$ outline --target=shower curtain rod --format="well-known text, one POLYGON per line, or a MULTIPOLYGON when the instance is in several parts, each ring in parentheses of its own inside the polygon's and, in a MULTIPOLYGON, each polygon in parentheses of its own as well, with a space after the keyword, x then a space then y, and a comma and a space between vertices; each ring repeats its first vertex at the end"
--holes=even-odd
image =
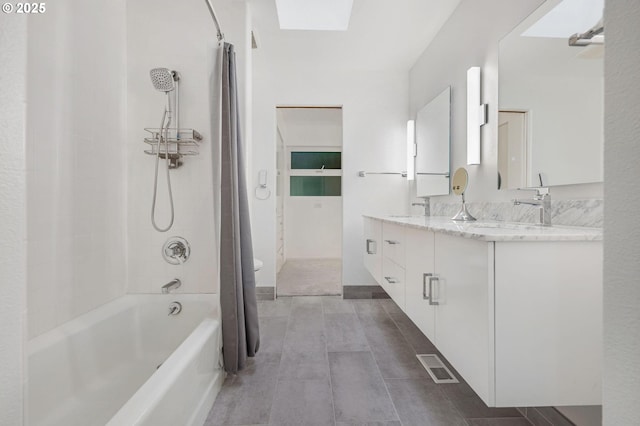
POLYGON ((217 30, 217 37, 218 41, 222 41, 224 38, 224 34, 222 33, 220 25, 213 7, 211 0, 205 0, 217 30))

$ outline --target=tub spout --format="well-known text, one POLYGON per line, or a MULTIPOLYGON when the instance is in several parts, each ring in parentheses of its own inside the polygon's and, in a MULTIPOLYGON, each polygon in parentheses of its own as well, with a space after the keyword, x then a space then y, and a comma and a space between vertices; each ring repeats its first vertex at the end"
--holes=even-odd
POLYGON ((173 280, 166 284, 161 287, 163 295, 168 293, 172 290, 174 290, 180 287, 181 285, 181 281, 177 278, 173 280))

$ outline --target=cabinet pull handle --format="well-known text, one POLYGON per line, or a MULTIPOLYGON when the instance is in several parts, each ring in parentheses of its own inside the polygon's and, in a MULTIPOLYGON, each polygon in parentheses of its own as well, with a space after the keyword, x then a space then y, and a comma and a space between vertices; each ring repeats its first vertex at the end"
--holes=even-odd
POLYGON ((399 242, 394 240, 386 240, 384 241, 391 245, 395 245, 400 243, 399 242))
POLYGON ((423 300, 428 300, 430 299, 430 295, 427 295, 427 288, 426 290, 427 282, 427 277, 431 277, 434 275, 431 273, 423 273, 423 300))
POLYGON ((377 250, 376 241, 372 239, 367 239, 366 242, 366 250, 367 254, 376 254, 377 250))
POLYGON ((430 276, 428 279, 429 287, 429 297, 428 297, 430 306, 431 305, 439 305, 439 302, 434 300, 433 295, 433 284, 434 280, 439 282, 439 277, 434 276, 430 276))
POLYGON ((390 277, 385 277, 384 276, 385 280, 391 284, 399 283, 398 282, 398 280, 396 278, 390 277))

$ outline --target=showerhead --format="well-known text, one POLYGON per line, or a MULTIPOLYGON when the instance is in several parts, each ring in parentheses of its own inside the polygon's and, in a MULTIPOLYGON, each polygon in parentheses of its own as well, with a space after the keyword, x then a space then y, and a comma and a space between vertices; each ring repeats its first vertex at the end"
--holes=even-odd
POLYGON ((152 83, 156 90, 161 91, 167 93, 175 89, 175 73, 167 68, 155 68, 150 71, 150 75, 152 83))

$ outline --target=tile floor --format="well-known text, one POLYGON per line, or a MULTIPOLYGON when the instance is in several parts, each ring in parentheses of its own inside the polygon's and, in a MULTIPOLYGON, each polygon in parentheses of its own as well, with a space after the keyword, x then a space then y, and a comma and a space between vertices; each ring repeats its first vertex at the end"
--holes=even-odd
POLYGON ((342 292, 342 260, 329 258, 327 259, 287 259, 277 276, 277 283, 276 287, 278 296, 297 296, 340 295, 342 292))
POLYGON ((437 352, 430 341, 422 334, 392 300, 343 300, 339 297, 316 296, 281 298, 275 301, 260 301, 261 345, 259 353, 241 373, 234 377, 228 377, 204 425, 333 425, 338 426, 359 425, 398 426, 402 425, 483 426, 531 426, 515 408, 488 408, 466 383, 436 385, 417 361, 415 354, 437 352))

